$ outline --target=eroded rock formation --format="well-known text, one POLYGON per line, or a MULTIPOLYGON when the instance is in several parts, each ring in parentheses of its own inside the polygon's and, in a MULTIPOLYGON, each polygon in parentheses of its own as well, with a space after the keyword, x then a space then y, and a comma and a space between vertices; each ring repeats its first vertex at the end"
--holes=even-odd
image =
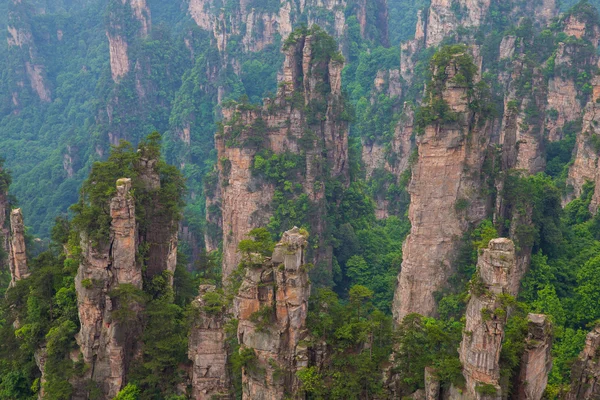
POLYGON ((553 337, 552 332, 552 325, 547 316, 540 314, 528 314, 528 332, 526 340, 525 349, 521 359, 521 364, 518 385, 516 391, 518 400, 542 400, 547 384, 549 374, 552 367, 551 349, 553 337))
POLYGON ((27 260, 25 240, 25 228, 21 209, 13 209, 10 214, 10 222, 11 232, 10 239, 9 264, 11 276, 11 281, 10 286, 14 286, 17 281, 29 277, 30 273, 27 264, 27 260))
MULTIPOLYGON (((481 117, 469 109, 468 90, 467 84, 457 83, 452 78, 460 71, 454 59, 439 68, 444 68, 445 81, 431 83, 441 87, 438 101, 445 101, 450 109, 456 116, 456 121, 448 122, 438 121, 426 127, 422 135, 417 135, 418 159, 412 169, 412 178, 408 190, 411 196, 409 218, 412 224, 411 232, 403 246, 403 262, 393 306, 394 317, 398 323, 408 314, 413 313, 430 316, 436 313, 435 292, 443 288, 454 269, 452 262, 458 248, 458 240, 466 231, 470 224, 483 220, 486 213, 485 199, 480 196, 481 180, 480 172, 490 138, 486 121, 475 122, 481 117)), ((465 54, 457 54, 453 57, 470 57, 465 54)))
POLYGON ((110 4, 109 15, 109 25, 106 33, 109 43, 110 62, 113 81, 117 82, 131 71, 134 60, 130 59, 129 50, 130 42, 133 38, 129 37, 127 27, 131 25, 133 19, 139 28, 136 34, 141 37, 146 37, 150 30, 151 25, 150 10, 146 4, 146 0, 115 0, 110 4))
POLYGON ((131 179, 119 179, 117 183, 117 195, 110 200, 110 212, 112 219, 109 241, 105 243, 94 244, 87 237, 82 237, 82 260, 75 280, 81 329, 77 337, 84 362, 90 366, 87 377, 98 384, 101 390, 103 399, 113 399, 122 387, 129 363, 135 353, 135 337, 140 325, 136 314, 140 307, 125 295, 120 297, 118 291, 132 289, 142 290, 142 274, 141 265, 135 261, 138 248, 136 233, 135 203, 131 193, 131 179), (123 310, 125 315, 114 315, 116 310, 123 310))
MULTIPOLYGON (((15 77, 16 87, 23 87, 27 80, 33 92, 41 101, 46 103, 51 101, 51 93, 50 86, 46 77, 45 68, 38 55, 38 50, 33 38, 30 21, 32 9, 26 3, 19 0, 12 0, 9 2, 8 29, 7 39, 10 55, 10 59, 13 64, 15 77)), ((13 106, 18 107, 20 104, 20 96, 17 90, 12 92, 13 106)))
POLYGON ((227 351, 226 336, 224 330, 225 318, 223 309, 210 303, 208 296, 214 295, 219 296, 215 286, 209 285, 201 285, 198 296, 192 304, 198 312, 190 331, 188 346, 188 356, 193 364, 191 374, 192 398, 198 400, 211 400, 215 398, 226 398, 229 388, 229 371, 227 363, 227 351))
POLYGON ((296 159, 296 170, 291 172, 295 184, 302 185, 302 191, 313 205, 310 222, 312 231, 321 243, 314 256, 315 264, 331 265, 331 247, 323 241, 326 214, 324 181, 328 177, 336 179, 346 185, 348 181, 348 123, 344 116, 344 99, 341 88, 341 73, 343 65, 333 54, 317 59, 312 54, 314 40, 326 40, 323 32, 316 31, 315 35, 301 33, 285 50, 286 56, 276 99, 265 99, 265 105, 261 108, 240 105, 233 109, 224 110, 225 120, 223 130, 216 135, 216 145, 218 154, 219 184, 216 191, 208 201, 216 205, 220 197, 223 235, 223 273, 225 279, 242 259, 237 250, 238 245, 252 229, 267 225, 272 214, 271 206, 277 183, 257 171, 254 158, 261 151, 264 156, 284 156, 296 159))
POLYGON ((476 276, 472 282, 470 292, 470 299, 467 306, 465 327, 459 351, 460 358, 466 383, 463 393, 459 396, 453 396, 457 399, 502 399, 499 382, 500 374, 499 359, 508 310, 503 296, 507 294, 510 281, 510 275, 515 268, 516 262, 515 248, 513 242, 508 239, 501 238, 490 241, 488 248, 484 249, 479 257, 476 276))
POLYGON ((243 400, 278 400, 290 395, 294 396, 298 393, 299 383, 296 373, 299 369, 308 366, 307 348, 300 343, 306 336, 306 321, 310 291, 310 285, 305 257, 307 242, 306 237, 295 227, 283 235, 282 239, 276 246, 272 258, 257 259, 258 255, 250 255, 246 273, 238 294, 234 301, 234 311, 239 320, 238 337, 241 347, 241 352, 250 359, 243 368, 243 400))
POLYGON ((600 398, 600 361, 598 355, 600 351, 600 326, 596 326, 587 336, 585 346, 578 358, 573 365, 571 375, 571 385, 570 390, 566 397, 567 400, 594 399, 600 398))
MULTIPOLYGON (((243 51, 252 52, 261 51, 267 46, 276 42, 278 36, 284 40, 288 37, 294 27, 302 22, 310 26, 315 24, 323 27, 338 38, 342 38, 346 32, 349 2, 345 0, 310 0, 306 1, 284 0, 276 7, 251 7, 248 1, 240 0, 232 3, 228 15, 221 7, 220 2, 213 0, 190 0, 188 10, 190 15, 200 28, 212 32, 217 46, 220 51, 224 51, 233 36, 242 35, 243 51)), ((383 44, 387 44, 387 5, 385 0, 376 0, 371 3, 366 0, 359 0, 351 10, 358 20, 362 36, 377 40, 383 44), (368 24, 375 26, 379 37, 368 37, 372 30, 367 29, 368 24)))

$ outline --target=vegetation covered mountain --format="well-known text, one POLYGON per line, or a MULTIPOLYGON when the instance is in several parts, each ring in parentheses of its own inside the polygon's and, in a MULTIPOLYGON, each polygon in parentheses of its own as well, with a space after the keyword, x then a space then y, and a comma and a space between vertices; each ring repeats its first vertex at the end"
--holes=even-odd
POLYGON ((0 51, 0 155, 6 159, 0 165, 0 399, 494 399, 599 399, 600 241, 600 128, 600 17, 594 2, 437 0, 178 1, 138 0, 9 0, 0 4, 0 22, 6 25, 7 41, 0 51))

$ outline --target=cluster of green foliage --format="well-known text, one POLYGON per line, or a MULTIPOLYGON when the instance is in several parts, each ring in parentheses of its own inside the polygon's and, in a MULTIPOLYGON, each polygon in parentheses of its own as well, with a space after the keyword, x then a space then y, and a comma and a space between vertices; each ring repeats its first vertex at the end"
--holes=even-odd
POLYGON ((334 292, 328 289, 323 289, 310 299, 307 325, 315 344, 325 339, 331 356, 328 362, 323 368, 309 367, 299 371, 297 375, 301 382, 301 388, 310 399, 355 399, 370 398, 383 393, 382 380, 382 362, 388 359, 392 349, 393 338, 391 318, 374 308, 371 301, 374 292, 363 286, 357 285, 348 290, 348 302, 342 302, 334 292))

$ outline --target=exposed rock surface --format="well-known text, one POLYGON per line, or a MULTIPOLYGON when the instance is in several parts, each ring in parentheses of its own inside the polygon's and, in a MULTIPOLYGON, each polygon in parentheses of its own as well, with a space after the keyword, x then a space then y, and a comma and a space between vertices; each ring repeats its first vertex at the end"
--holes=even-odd
POLYGON ((403 262, 393 306, 394 317, 397 323, 410 313, 417 313, 428 316, 434 315, 436 311, 435 292, 443 288, 454 269, 452 263, 458 248, 457 238, 461 238, 471 224, 480 221, 485 217, 485 201, 480 197, 481 179, 479 172, 482 167, 490 137, 486 123, 481 124, 474 122, 479 118, 469 109, 466 85, 457 84, 451 79, 459 72, 456 63, 452 60, 446 68, 441 96, 457 116, 457 122, 436 122, 426 127, 423 135, 417 135, 418 159, 412 170, 412 178, 408 190, 412 198, 408 214, 412 225, 411 232, 403 246, 403 262))
POLYGON ((587 335, 585 346, 578 358, 573 365, 571 375, 571 386, 570 391, 565 398, 568 400, 595 399, 600 399, 600 365, 599 361, 600 347, 600 327, 598 326, 587 335))
POLYGON ((25 228, 21 209, 15 209, 11 211, 10 218, 11 233, 10 238, 9 264, 11 275, 11 281, 10 286, 14 286, 17 281, 27 278, 30 274, 27 264, 27 260, 25 240, 25 228))
MULTIPOLYGON (((235 0, 230 6, 229 11, 226 15, 219 2, 214 0, 190 0, 188 10, 190 15, 199 27, 212 32, 217 46, 220 51, 224 51, 233 36, 242 35, 243 51, 252 52, 261 51, 267 46, 274 43, 278 36, 284 40, 288 37, 294 27, 301 23, 311 26, 315 24, 322 26, 338 38, 342 38, 346 31, 349 2, 345 0, 283 0, 277 8, 263 7, 251 7, 247 0, 235 0)), ((360 26, 361 33, 364 37, 368 37, 368 23, 376 26, 379 36, 380 43, 387 44, 387 5, 385 0, 375 0, 371 2, 364 0, 359 0, 351 10, 357 18, 360 26)))
MULTIPOLYGON (((315 218, 311 220, 311 229, 321 242, 325 231, 325 189, 324 180, 327 175, 344 183, 348 183, 348 122, 341 117, 344 111, 344 101, 341 88, 341 73, 343 65, 332 58, 315 60, 312 55, 313 35, 299 37, 285 51, 286 57, 277 96, 274 100, 266 99, 263 108, 249 108, 242 105, 234 109, 224 109, 224 130, 216 135, 216 144, 218 156, 219 184, 216 193, 209 197, 209 202, 217 205, 220 198, 223 235, 223 274, 225 279, 242 259, 237 250, 238 245, 252 229, 267 225, 272 212, 270 208, 275 188, 274 183, 256 173, 253 168, 255 157, 259 150, 268 150, 277 155, 287 154, 300 155, 303 173, 297 173, 293 181, 303 186, 303 191, 313 205, 315 218), (325 105, 314 116, 309 110, 317 104, 325 105), (329 167, 326 173, 325 164, 329 167)), ((315 253, 315 265, 321 262, 331 265, 331 247, 323 242, 315 253)), ((209 214, 208 219, 214 218, 209 214)))
POLYGON ((223 310, 207 309, 207 302, 203 296, 212 293, 216 293, 216 287, 209 285, 201 285, 198 296, 192 304, 197 310, 197 314, 190 332, 188 346, 188 357, 193 363, 191 376, 192 392, 192 398, 198 400, 209 400, 226 397, 229 390, 229 371, 227 363, 227 347, 224 329, 225 319, 223 310))
POLYGON ((466 384, 462 395, 453 398, 472 399, 501 399, 501 389, 499 385, 500 372, 499 361, 501 348, 507 316, 506 304, 502 300, 502 295, 507 294, 510 281, 510 275, 516 264, 515 246, 511 240, 502 238, 490 241, 488 248, 483 250, 478 259, 477 274, 471 286, 469 300, 466 313, 466 323, 459 352, 466 384), (494 388, 494 394, 484 395, 478 387, 494 388))
POLYGON ((139 28, 136 34, 140 37, 146 37, 149 33, 151 25, 150 11, 145 0, 119 0, 122 5, 125 9, 129 9, 131 13, 124 13, 117 9, 121 7, 121 5, 115 4, 109 12, 109 25, 106 33, 109 43, 110 62, 113 81, 117 82, 122 78, 130 71, 135 60, 130 60, 129 49, 130 44, 129 41, 135 39, 128 36, 126 27, 130 25, 128 17, 133 19, 139 24, 139 28))
POLYGON ((121 306, 136 309, 136 305, 120 304, 113 294, 122 285, 128 285, 137 289, 142 289, 142 276, 141 265, 136 262, 137 245, 135 211, 135 202, 130 192, 131 186, 131 179, 120 179, 117 183, 117 193, 110 203, 110 210, 112 219, 109 243, 97 245, 92 244, 86 237, 82 238, 83 257, 75 281, 78 300, 79 316, 81 327, 77 340, 85 362, 90 366, 87 377, 98 384, 102 393, 101 399, 113 399, 123 386, 129 362, 133 356, 135 347, 132 340, 137 329, 138 321, 135 315, 132 321, 121 321, 113 316, 113 312, 121 306))
POLYGON ((256 260, 257 255, 253 255, 238 294, 234 301, 234 311, 239 320, 238 337, 243 352, 254 352, 254 357, 243 369, 243 399, 252 400, 278 400, 297 393, 299 388, 299 382, 295 372, 308 365, 307 348, 300 343, 306 336, 306 321, 310 291, 310 283, 306 266, 305 251, 308 243, 299 230, 296 228, 284 234, 282 240, 277 245, 271 259, 256 260))
POLYGON ((516 391, 518 400, 541 400, 547 385, 549 373, 552 367, 551 349, 552 345, 552 325, 547 316, 539 314, 528 314, 528 332, 526 340, 525 350, 522 356, 519 378, 519 382, 516 391))
POLYGON ((459 26, 472 27, 478 27, 483 23, 489 9, 491 0, 432 0, 429 12, 426 37, 426 46, 430 47, 439 45, 443 39, 455 31, 459 26), (456 9, 460 9, 461 11, 458 15, 456 9))
MULTIPOLYGON (((38 55, 37 47, 33 39, 32 30, 29 20, 31 16, 32 9, 26 3, 19 0, 12 0, 9 2, 8 29, 7 41, 11 60, 14 64, 15 82, 17 82, 17 87, 23 87, 26 79, 33 92, 43 102, 49 102, 52 100, 50 86, 46 78, 45 68, 38 55)), ((18 92, 14 91, 12 95, 14 105, 18 106, 20 97, 18 92)))

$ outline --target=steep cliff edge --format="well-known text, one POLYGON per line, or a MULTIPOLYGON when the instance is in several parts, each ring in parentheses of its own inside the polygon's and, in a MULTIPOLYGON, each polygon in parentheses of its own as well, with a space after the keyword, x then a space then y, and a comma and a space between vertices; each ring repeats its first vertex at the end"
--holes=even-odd
POLYGON ((217 288, 212 285, 200 285, 199 295, 192 304, 197 313, 190 331, 188 347, 188 357, 193 363, 191 376, 192 398, 199 400, 211 400, 215 398, 226 398, 230 388, 229 367, 227 363, 227 357, 228 351, 224 326, 226 322, 223 306, 219 301, 214 301, 216 295, 217 300, 221 295, 217 293, 217 288))
POLYGON ((296 373, 299 369, 308 366, 307 348, 301 345, 301 341, 306 337, 306 321, 310 291, 310 284, 305 254, 308 243, 301 231, 295 228, 284 234, 281 241, 276 245, 272 258, 263 260, 256 259, 259 255, 252 255, 244 279, 234 302, 234 310, 239 320, 238 333, 242 356, 246 359, 243 369, 243 399, 251 400, 277 400, 289 396, 300 398, 298 393, 299 383, 296 373))
POLYGON ((354 3, 346 0, 314 0, 302 1, 286 0, 274 5, 263 5, 242 0, 237 0, 231 3, 227 11, 222 9, 219 2, 212 0, 190 0, 188 12, 199 27, 212 33, 218 49, 224 52, 230 42, 240 34, 243 52, 258 52, 280 39, 286 40, 294 28, 304 22, 307 26, 319 25, 341 40, 348 30, 348 18, 355 18, 359 25, 361 35, 365 38, 386 44, 388 40, 387 21, 387 3, 383 0, 368 1, 360 0, 354 3))
POLYGON ((150 12, 145 0, 114 0, 109 3, 108 22, 108 28, 106 33, 109 43, 110 63, 113 82, 117 82, 131 71, 132 66, 135 60, 131 60, 129 52, 130 42, 135 36, 144 37, 148 35, 151 25, 150 12))
POLYGON ((110 214, 112 219, 109 242, 100 245, 94 244, 84 236, 82 240, 83 257, 75 280, 78 300, 79 317, 81 326, 77 339, 85 363, 91 366, 87 377, 99 385, 104 398, 114 398, 122 388, 129 364, 135 353, 135 338, 138 334, 136 326, 140 323, 135 316, 140 307, 125 296, 119 301, 118 291, 129 288, 142 290, 142 266, 135 261, 138 248, 136 233, 135 202, 131 195, 131 179, 120 179, 117 183, 117 195, 110 200, 110 214), (117 311, 134 314, 122 319, 113 314, 117 311))
POLYGON ((466 313, 466 323, 459 352, 466 384, 464 392, 459 396, 453 396, 457 399, 501 399, 501 389, 499 384, 500 374, 499 359, 508 311, 505 297, 508 293, 510 281, 510 275, 515 268, 516 262, 515 248, 513 242, 508 239, 493 239, 479 257, 476 275, 471 284, 470 297, 466 313))
POLYGON ((551 351, 553 339, 553 328, 552 324, 547 316, 542 314, 528 314, 528 329, 525 346, 525 350, 521 358, 521 366, 518 381, 517 400, 540 400, 543 398, 552 366, 552 360, 551 351))
POLYGON ((13 286, 20 280, 29 277, 30 273, 27 264, 27 260, 25 240, 25 228, 21 209, 16 209, 11 211, 10 216, 10 222, 11 232, 10 239, 9 264, 11 276, 11 281, 10 285, 13 286))
POLYGON ((411 232, 403 246, 403 261, 393 305, 394 317, 398 323, 409 313, 417 313, 428 316, 434 315, 436 311, 435 292, 441 290, 454 270, 453 262, 458 246, 457 238, 462 237, 471 224, 481 221, 486 216, 486 203, 481 193, 482 183, 480 175, 490 138, 485 114, 476 112, 470 108, 473 85, 478 71, 465 46, 446 47, 433 58, 432 65, 434 80, 430 83, 427 103, 419 111, 422 131, 417 133, 418 158, 412 170, 412 177, 408 190, 411 196, 409 218, 412 224, 411 232))
MULTIPOLYGON (((223 235, 223 274, 225 279, 242 259, 237 250, 239 242, 254 228, 266 226, 277 209, 276 201, 289 201, 287 207, 298 201, 310 204, 310 214, 298 216, 302 221, 288 220, 285 225, 305 223, 310 226, 318 242, 318 248, 315 252, 315 263, 331 269, 331 247, 325 243, 326 218, 325 185, 327 180, 334 179, 343 185, 348 184, 348 119, 341 87, 342 58, 333 39, 320 29, 299 30, 289 41, 284 49, 286 57, 277 95, 271 99, 265 99, 265 105, 261 107, 240 104, 224 111, 225 119, 221 130, 215 135, 218 155, 219 185, 209 202, 217 205, 220 197, 223 235)), ((290 228, 290 225, 273 228, 277 230, 290 228)))
POLYGON ((596 327, 588 334, 585 343, 585 347, 573 365, 571 376, 571 388, 569 392, 566 396, 567 400, 590 399, 595 399, 600 398, 600 387, 599 383, 600 375, 600 366, 598 363, 598 355, 600 347, 600 327, 596 327))

